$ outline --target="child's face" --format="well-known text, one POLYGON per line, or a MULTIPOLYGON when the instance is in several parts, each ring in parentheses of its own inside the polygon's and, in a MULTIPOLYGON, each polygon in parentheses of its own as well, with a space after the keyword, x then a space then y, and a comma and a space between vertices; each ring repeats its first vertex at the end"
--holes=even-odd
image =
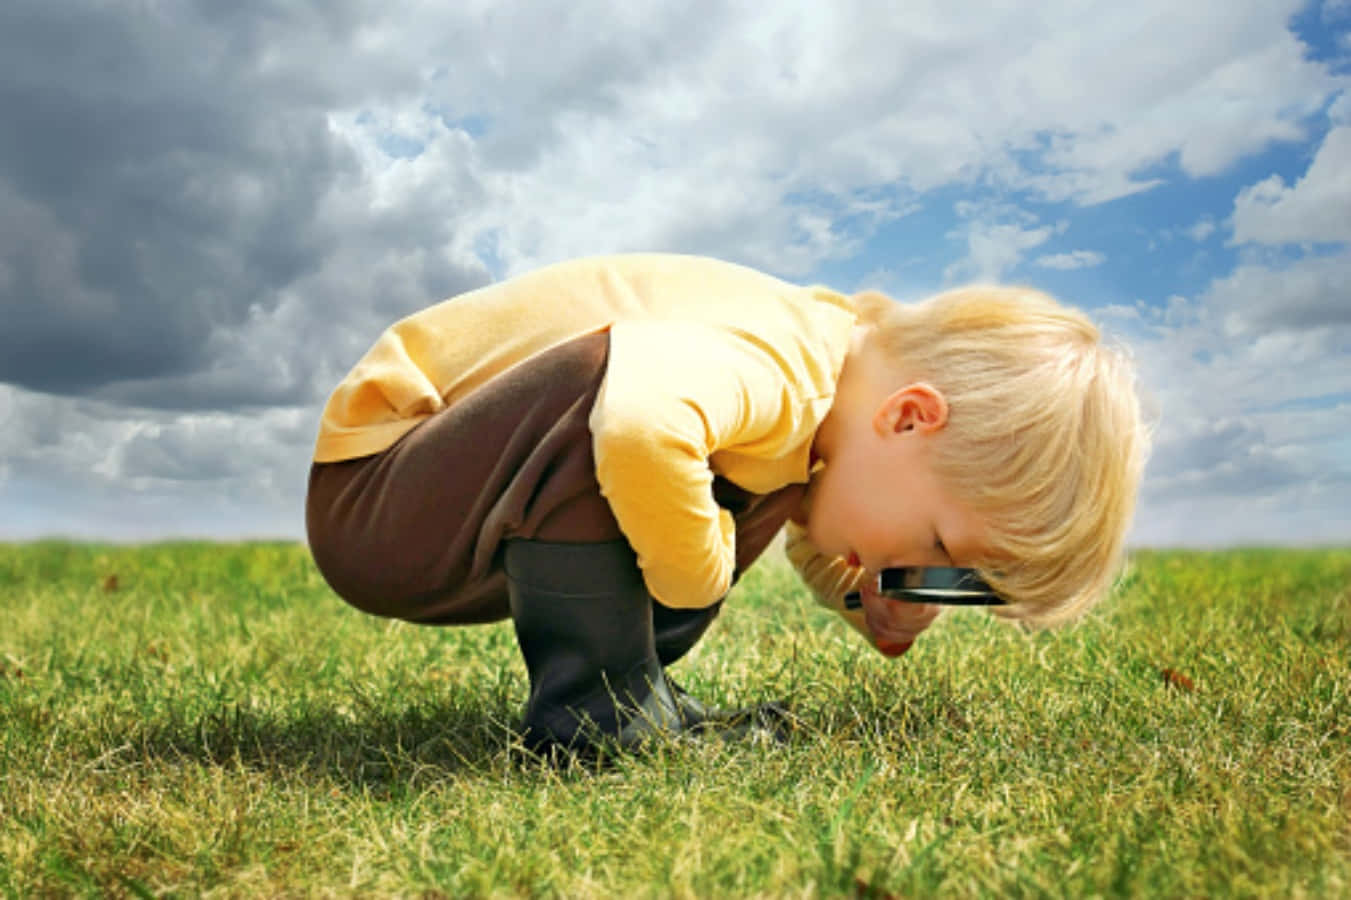
POLYGON ((872 413, 842 420, 828 451, 822 455, 825 466, 812 477, 806 501, 808 538, 824 553, 843 557, 873 573, 891 566, 969 566, 988 559, 984 546, 984 526, 979 517, 948 492, 932 468, 935 438, 946 422, 946 404, 934 388, 922 384, 908 386, 888 396, 872 413))

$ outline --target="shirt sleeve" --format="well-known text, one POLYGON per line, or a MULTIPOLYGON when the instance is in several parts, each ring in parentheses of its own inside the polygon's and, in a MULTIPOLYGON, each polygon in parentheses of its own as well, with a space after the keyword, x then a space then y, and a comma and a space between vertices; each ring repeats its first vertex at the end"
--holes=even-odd
POLYGON ((718 506, 713 497, 710 455, 724 449, 769 459, 779 458, 812 439, 814 418, 807 416, 792 373, 768 342, 734 330, 696 322, 643 320, 612 325, 607 373, 591 416, 597 479, 623 533, 636 552, 648 589, 659 602, 674 608, 706 608, 728 593, 735 565, 735 529, 732 515, 718 506))
POLYGON ((872 646, 873 640, 866 623, 863 611, 847 609, 844 604, 844 595, 855 590, 866 580, 867 574, 863 568, 849 565, 843 558, 824 555, 808 538, 805 528, 790 521, 786 527, 786 553, 790 562, 808 587, 817 603, 837 613, 861 634, 872 646))

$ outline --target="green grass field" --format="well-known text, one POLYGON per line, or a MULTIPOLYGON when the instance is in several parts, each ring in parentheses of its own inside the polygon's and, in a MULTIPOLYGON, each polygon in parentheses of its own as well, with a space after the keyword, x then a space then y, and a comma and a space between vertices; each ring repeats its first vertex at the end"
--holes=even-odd
POLYGON ((176 544, 123 548, 47 543, 0 546, 0 891, 7 895, 745 896, 1347 896, 1351 891, 1351 550, 1139 554, 1118 595, 1078 627, 1029 635, 972 611, 946 615, 902 660, 885 660, 811 603, 786 566, 765 561, 747 576, 709 636, 672 673, 692 693, 727 706, 789 697, 803 723, 789 744, 664 741, 603 771, 558 772, 517 762, 510 732, 527 686, 508 625, 436 630, 363 617, 330 594, 300 546, 176 544))

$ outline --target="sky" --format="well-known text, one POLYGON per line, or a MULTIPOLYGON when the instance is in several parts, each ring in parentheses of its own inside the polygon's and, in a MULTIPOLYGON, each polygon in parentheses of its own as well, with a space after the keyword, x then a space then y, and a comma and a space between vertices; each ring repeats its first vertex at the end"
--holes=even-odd
POLYGON ((1031 283, 1084 310, 1136 359, 1155 442, 1130 541, 1135 546, 1351 544, 1351 0, 1137 0, 1133 2, 946 0, 794 2, 529 2, 6 0, 0 12, 0 539, 302 538, 305 482, 319 413, 328 394, 388 323, 441 299, 567 257, 628 251, 699 252, 847 292, 874 287, 906 301, 973 280, 1031 283))

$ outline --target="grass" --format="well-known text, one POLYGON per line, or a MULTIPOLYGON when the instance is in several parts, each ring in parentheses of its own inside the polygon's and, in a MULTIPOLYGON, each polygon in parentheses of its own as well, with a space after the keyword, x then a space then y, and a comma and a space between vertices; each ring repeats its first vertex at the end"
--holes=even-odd
POLYGON ((763 563, 749 574, 708 637, 673 672, 690 692, 726 706, 790 697, 804 725, 787 745, 665 741, 604 771, 556 772, 515 762, 511 729, 527 686, 508 625, 436 630, 377 620, 348 609, 328 591, 301 548, 290 544, 103 546, 44 543, 0 546, 0 895, 790 896, 1347 896, 1351 878, 1351 550, 1139 553, 1118 595, 1079 627, 1029 635, 966 610, 944 617, 901 661, 883 659, 810 602, 784 565, 763 563))

